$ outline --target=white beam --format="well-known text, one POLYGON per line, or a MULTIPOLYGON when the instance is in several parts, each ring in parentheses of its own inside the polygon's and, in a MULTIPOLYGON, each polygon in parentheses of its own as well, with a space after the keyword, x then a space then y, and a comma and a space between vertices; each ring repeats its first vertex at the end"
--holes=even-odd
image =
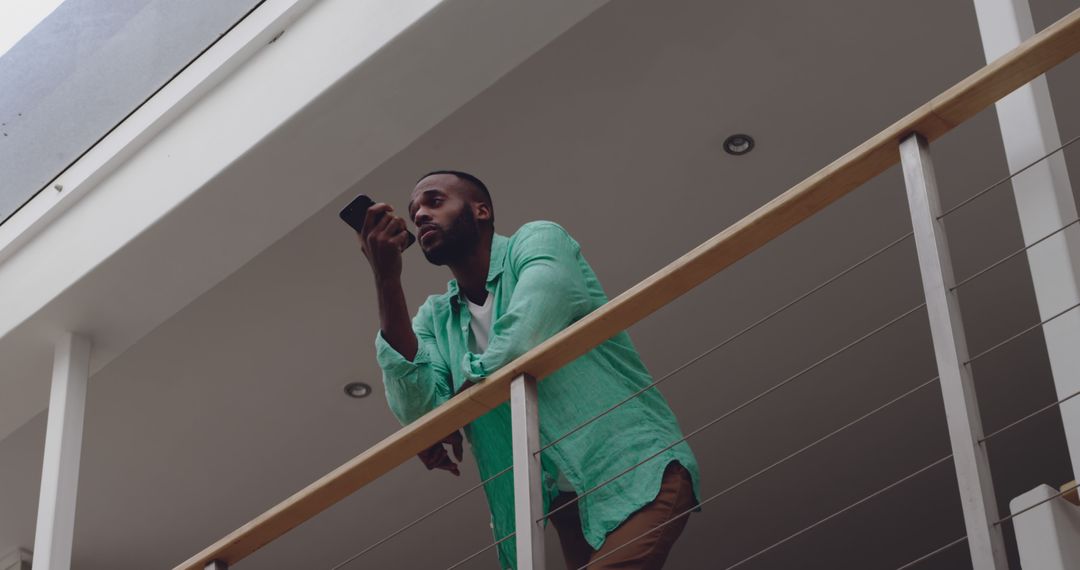
MULTIPOLYGON (((1042 76, 996 103, 996 109, 1010 172, 1015 172, 1060 146, 1061 142, 1045 76, 1042 76)), ((1051 233, 1077 218, 1077 209, 1063 155, 1059 152, 1014 178, 1012 184, 1025 243, 1030 243, 1051 233)), ((1046 319, 1075 304, 1080 298, 1080 227, 1074 226, 1028 251, 1027 255, 1041 320, 1046 319)), ((974 0, 986 61, 992 61, 1034 34, 1034 25, 1028 0, 974 0)), ((1058 397, 1063 398, 1080 390, 1080 350, 1080 311, 1071 311, 1045 325, 1044 332, 1052 372, 1058 397)), ((1074 473, 1080 473, 1080 408, 1062 408, 1061 412, 1074 473)))
POLYGON ((89 367, 90 342, 86 337, 68 332, 56 344, 53 372, 35 538, 33 570, 66 570, 70 569, 79 467, 89 367))

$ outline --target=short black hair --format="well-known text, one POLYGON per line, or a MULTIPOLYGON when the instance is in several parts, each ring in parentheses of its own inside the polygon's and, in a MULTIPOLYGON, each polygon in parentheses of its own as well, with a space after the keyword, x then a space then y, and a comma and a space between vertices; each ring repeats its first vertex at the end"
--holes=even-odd
POLYGON ((467 182, 479 191, 485 203, 491 211, 491 223, 494 224, 494 207, 490 192, 485 184, 479 178, 472 174, 463 171, 453 170, 435 170, 425 174, 418 179, 417 183, 421 180, 430 176, 444 174, 452 175, 467 182))

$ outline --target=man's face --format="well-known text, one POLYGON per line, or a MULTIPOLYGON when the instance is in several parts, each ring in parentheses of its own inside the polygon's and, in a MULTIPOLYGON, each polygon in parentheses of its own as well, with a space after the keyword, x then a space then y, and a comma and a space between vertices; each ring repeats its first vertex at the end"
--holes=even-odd
POLYGON ((447 265, 464 258, 475 249, 480 239, 480 229, 473 211, 470 188, 466 182, 450 174, 439 174, 426 177, 418 182, 412 193, 408 208, 409 216, 416 226, 418 242, 428 262, 437 265, 447 265))

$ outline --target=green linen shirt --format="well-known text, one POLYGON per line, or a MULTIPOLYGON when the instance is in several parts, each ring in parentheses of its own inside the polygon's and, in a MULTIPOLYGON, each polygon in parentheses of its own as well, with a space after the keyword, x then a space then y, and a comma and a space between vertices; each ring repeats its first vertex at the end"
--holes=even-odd
MULTIPOLYGON (((510 237, 494 234, 486 287, 494 302, 489 346, 481 355, 469 352, 470 312, 455 279, 450 281, 446 293, 429 296, 411 322, 418 341, 418 351, 411 363, 387 343, 380 331, 376 337, 377 359, 382 370, 389 408, 404 426, 445 402, 470 383, 479 381, 608 301, 607 297, 575 240, 559 225, 544 220, 525 224, 510 237)), ((676 418, 659 390, 652 388, 541 453, 544 485, 544 513, 559 492, 555 477, 560 471, 580 495, 683 437, 676 418)), ((653 382, 625 330, 560 369, 538 383, 541 444, 546 445, 653 382)), ((581 499, 579 505, 583 534, 593 549, 599 549, 609 532, 658 495, 664 468, 672 461, 679 461, 691 474, 695 497, 700 501, 698 464, 687 442, 682 442, 581 499)), ((482 481, 512 465, 510 411, 506 402, 467 425, 464 431, 475 456, 482 481)), ((515 530, 512 471, 484 485, 496 541, 515 530)), ((503 568, 516 568, 516 542, 511 538, 499 544, 499 559, 503 568)))

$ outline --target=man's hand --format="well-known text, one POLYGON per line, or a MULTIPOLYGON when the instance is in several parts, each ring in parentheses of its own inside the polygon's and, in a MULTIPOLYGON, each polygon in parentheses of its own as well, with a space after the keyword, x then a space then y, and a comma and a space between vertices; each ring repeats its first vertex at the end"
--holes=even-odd
POLYGON ((463 437, 460 431, 455 431, 442 440, 426 450, 417 454, 428 470, 439 469, 448 470, 456 476, 460 475, 458 464, 451 459, 443 444, 449 444, 452 448, 455 457, 458 462, 461 462, 463 457, 463 437))
POLYGON ((362 231, 359 235, 362 251, 370 263, 377 282, 381 282, 387 279, 399 279, 402 271, 402 251, 408 244, 408 236, 405 220, 392 214, 394 208, 384 203, 377 203, 369 208, 366 213, 362 231))

